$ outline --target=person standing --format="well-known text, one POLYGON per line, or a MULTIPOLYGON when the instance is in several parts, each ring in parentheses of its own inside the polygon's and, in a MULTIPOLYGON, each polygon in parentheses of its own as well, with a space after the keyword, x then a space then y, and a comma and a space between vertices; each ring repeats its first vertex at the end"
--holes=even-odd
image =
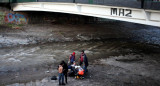
POLYGON ((85 74, 87 71, 88 63, 88 59, 85 53, 84 54, 84 50, 82 50, 82 52, 80 56, 80 65, 84 64, 82 65, 84 65, 83 67, 85 74))
POLYGON ((83 64, 83 60, 84 56, 83 58, 84 54, 85 53, 81 53, 79 60, 79 65, 81 66, 83 64))
POLYGON ((67 76, 68 70, 68 66, 65 62, 65 61, 60 62, 63 64, 63 72, 65 79, 66 85, 67 83, 67 76))
POLYGON ((64 82, 64 77, 63 70, 63 66, 62 62, 59 66, 58 70, 59 76, 59 85, 65 85, 64 82))

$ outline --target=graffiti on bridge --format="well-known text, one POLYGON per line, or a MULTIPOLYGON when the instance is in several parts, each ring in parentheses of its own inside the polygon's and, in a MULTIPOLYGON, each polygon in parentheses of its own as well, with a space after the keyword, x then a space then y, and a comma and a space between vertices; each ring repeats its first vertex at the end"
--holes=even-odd
POLYGON ((5 18, 5 22, 10 23, 22 24, 26 24, 27 22, 27 20, 25 16, 21 14, 16 13, 18 14, 9 13, 7 14, 6 14, 5 18))

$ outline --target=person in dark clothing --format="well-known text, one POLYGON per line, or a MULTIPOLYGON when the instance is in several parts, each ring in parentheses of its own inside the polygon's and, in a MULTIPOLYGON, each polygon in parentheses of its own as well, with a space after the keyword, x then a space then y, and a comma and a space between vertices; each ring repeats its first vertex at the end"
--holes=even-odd
POLYGON ((81 66, 83 63, 83 58, 84 54, 82 52, 79 59, 79 65, 81 66))
POLYGON ((88 63, 88 59, 86 55, 84 53, 83 59, 84 57, 84 68, 83 66, 84 69, 85 74, 87 71, 88 63))
POLYGON ((84 54, 84 50, 82 50, 82 52, 80 56, 80 65, 84 64, 82 65, 85 65, 83 67, 85 72, 87 72, 88 63, 88 59, 85 53, 84 54))
POLYGON ((67 76, 68 70, 68 66, 65 62, 65 61, 60 62, 63 64, 63 73, 65 77, 65 81, 67 85, 67 76))

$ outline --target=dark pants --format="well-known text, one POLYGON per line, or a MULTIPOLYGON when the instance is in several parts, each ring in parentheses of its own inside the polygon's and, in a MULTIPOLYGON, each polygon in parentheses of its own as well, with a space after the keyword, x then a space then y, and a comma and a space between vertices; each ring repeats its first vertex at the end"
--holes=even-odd
POLYGON ((87 71, 87 66, 84 66, 83 69, 84 69, 84 73, 88 72, 87 71))
POLYGON ((65 77, 65 81, 67 85, 67 73, 65 73, 64 75, 65 77))
POLYGON ((63 73, 59 73, 59 84, 63 84, 64 82, 64 74, 63 73))
POLYGON ((80 66, 84 63, 80 61, 79 66, 80 64, 80 66))

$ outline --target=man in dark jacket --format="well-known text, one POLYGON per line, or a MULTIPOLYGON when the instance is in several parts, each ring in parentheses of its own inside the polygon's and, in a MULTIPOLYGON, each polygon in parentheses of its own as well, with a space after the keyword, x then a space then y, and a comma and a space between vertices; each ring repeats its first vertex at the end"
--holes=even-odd
POLYGON ((68 70, 68 66, 64 61, 60 62, 63 64, 63 73, 65 77, 65 81, 67 85, 67 76, 68 70))
POLYGON ((84 67, 83 67, 86 74, 87 70, 88 64, 88 59, 85 53, 84 54, 84 50, 83 49, 81 55, 83 58, 84 67))

